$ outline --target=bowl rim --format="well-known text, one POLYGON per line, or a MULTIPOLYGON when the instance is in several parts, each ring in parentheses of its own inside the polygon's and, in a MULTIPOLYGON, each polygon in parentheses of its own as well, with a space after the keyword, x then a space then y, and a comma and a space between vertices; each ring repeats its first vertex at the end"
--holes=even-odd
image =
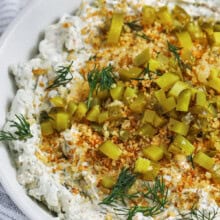
MULTIPOLYGON (((34 9, 35 6, 43 0, 29 0, 24 8, 19 11, 18 14, 8 26, 3 33, 0 38, 0 51, 4 50, 5 43, 6 44, 7 44, 7 40, 10 35, 14 33, 18 27, 25 17, 26 13, 31 10, 34 9)), ((30 210, 26 203, 21 203, 21 198, 19 198, 13 193, 17 190, 11 188, 7 178, 3 178, 5 177, 5 173, 4 175, 2 168, 0 168, 0 182, 4 190, 9 197, 15 204, 20 210, 28 219, 39 220, 42 216, 39 216, 40 218, 36 217, 33 216, 33 210, 30 210)), ((6 148, 7 144, 3 143, 0 144, 5 146, 6 148)))
MULTIPOLYGON (((15 167, 10 156, 8 148, 6 143, 0 141, 0 182, 3 188, 6 193, 15 204, 28 219, 37 220, 52 220, 59 219, 58 217, 54 217, 46 210, 38 204, 38 202, 27 194, 23 186, 21 186, 18 182, 14 177, 16 175, 17 171, 15 167), (4 164, 5 161, 7 163, 5 169, 4 164), (17 184, 15 186, 15 179, 17 184), (6 169, 10 167, 10 170, 6 169), (13 177, 12 180, 9 178, 13 177)), ((46 29, 48 25, 53 23, 54 19, 58 19, 66 12, 72 12, 76 9, 78 4, 80 4, 81 0, 77 2, 70 0, 66 1, 64 5, 62 0, 51 1, 37 0, 29 0, 24 8, 19 12, 17 16, 6 29, 0 38, 0 57, 4 57, 4 53, 7 49, 12 39, 16 39, 16 33, 17 31, 21 32, 23 26, 21 25, 31 24, 30 17, 35 10, 39 11, 40 7, 49 6, 54 3, 53 7, 57 7, 54 12, 47 16, 44 26, 41 20, 41 25, 46 29), (62 8, 60 9, 59 7, 62 3, 62 8), (56 4, 58 2, 58 7, 56 4)), ((8 85, 9 77, 8 70, 9 64, 14 63, 13 59, 4 64, 0 59, 0 70, 1 68, 3 73, 1 76, 1 86, 5 84, 3 80, 7 80, 6 85, 8 85)), ((31 52, 33 48, 29 48, 28 46, 31 45, 31 47, 38 47, 38 41, 31 42, 31 39, 29 43, 24 50, 25 56, 21 56, 21 61, 30 59, 33 56, 30 56, 31 52)), ((5 114, 0 116, 1 126, 6 117, 7 113, 5 106, 5 99, 3 104, 1 104, 1 113, 5 114)), ((10 96, 10 102, 14 95, 14 93, 7 88, 9 91, 3 91, 3 95, 10 96), (9 92, 13 94, 8 95, 9 92)), ((42 31, 45 29, 39 28, 41 29, 36 31, 38 36, 33 36, 38 39, 42 31)), ((29 36, 33 35, 31 31, 27 30, 29 34, 29 36)), ((15 44, 19 43, 20 38, 15 44)), ((17 60, 17 55, 15 55, 17 60)))
POLYGON ((28 11, 35 6, 36 3, 41 1, 43 0, 29 0, 27 3, 27 5, 19 11, 17 15, 7 27, 3 33, 0 37, 0 51, 1 49, 6 41, 6 40, 13 30, 15 30, 17 26, 23 18, 25 15, 27 11, 28 11))

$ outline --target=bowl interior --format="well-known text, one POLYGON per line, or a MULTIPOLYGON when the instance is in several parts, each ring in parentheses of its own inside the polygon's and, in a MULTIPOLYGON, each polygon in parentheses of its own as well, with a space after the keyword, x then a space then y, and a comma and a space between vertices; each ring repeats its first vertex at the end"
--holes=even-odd
MULTIPOLYGON (((15 89, 12 78, 9 73, 9 65, 28 60, 31 57, 37 52, 37 43, 43 37, 43 32, 48 25, 56 21, 65 13, 73 13, 79 6, 81 1, 71 0, 31 0, 27 8, 24 9, 5 33, 0 40, 0 86, 1 90, 0 101, 0 127, 2 127, 5 121, 5 117, 15 93, 15 89)), ((52 215, 42 208, 26 194, 25 190, 20 186, 16 179, 16 170, 10 157, 6 145, 0 142, 0 181, 7 192, 12 199, 18 206, 30 219, 37 220, 46 220, 55 219, 52 215)), ((219 6, 220 4, 219 0, 210 0, 210 2, 216 2, 219 6)))

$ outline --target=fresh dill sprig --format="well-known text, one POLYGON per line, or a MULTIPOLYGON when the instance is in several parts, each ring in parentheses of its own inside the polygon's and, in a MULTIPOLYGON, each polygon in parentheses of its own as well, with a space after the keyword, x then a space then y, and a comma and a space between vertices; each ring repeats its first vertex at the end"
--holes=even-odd
POLYGON ((179 52, 182 48, 176 46, 172 44, 168 41, 167 43, 169 51, 173 53, 174 56, 178 62, 178 63, 181 62, 182 62, 180 56, 180 52, 179 52))
POLYGON ((142 73, 142 74, 147 75, 150 80, 152 80, 152 75, 150 74, 154 74, 158 76, 161 76, 161 72, 159 70, 153 71, 150 70, 149 62, 147 66, 148 67, 145 67, 142 73))
POLYGON ((128 193, 129 189, 132 187, 136 180, 137 176, 131 173, 130 169, 122 169, 121 173, 120 173, 116 183, 113 188, 109 196, 106 197, 100 204, 112 206, 115 211, 117 215, 122 215, 127 216, 127 220, 132 220, 133 216, 138 213, 142 213, 145 216, 154 216, 160 214, 164 210, 165 206, 168 202, 168 189, 165 185, 163 178, 156 178, 154 183, 152 184, 147 183, 143 185, 145 193, 142 192, 138 192, 131 194, 128 193), (152 205, 146 206, 141 206, 137 205, 131 206, 127 206, 127 200, 129 200, 136 204, 135 199, 141 199, 146 201, 152 205), (117 205, 123 205, 122 207, 118 207, 117 205))
POLYGON ((151 80, 152 79, 151 74, 150 67, 149 66, 149 62, 147 66, 143 71, 143 74, 149 76, 147 77, 151 80))
POLYGON ((30 125, 26 120, 23 115, 18 116, 17 114, 16 117, 18 120, 18 122, 14 121, 11 121, 11 125, 9 126, 16 128, 17 130, 16 132, 15 130, 15 135, 17 135, 18 136, 20 140, 27 140, 25 139, 30 138, 34 136, 31 134, 30 128, 30 125))
MULTIPOLYGON (((157 74, 155 75, 159 76, 161 75, 160 71, 156 70, 157 71, 151 71, 149 66, 149 62, 147 66, 148 67, 145 67, 141 74, 143 74, 145 77, 147 75, 150 80, 152 80, 152 74, 157 74)), ((146 78, 131 78, 134 80, 143 80, 146 78)))
POLYGON ((180 214, 181 216, 182 217, 178 220, 215 220, 217 216, 218 212, 218 209, 213 209, 212 211, 208 211, 204 209, 200 210, 195 208, 192 208, 190 212, 184 214, 180 214))
POLYGON ((116 81, 115 82, 115 77, 113 73, 113 67, 110 65, 100 70, 99 70, 95 67, 88 75, 88 79, 89 87, 90 89, 87 104, 89 108, 90 106, 91 100, 94 92, 99 90, 101 91, 105 90, 109 90, 111 87, 116 81))
POLYGON ((73 77, 70 71, 71 67, 72 67, 73 61, 69 64, 71 65, 65 66, 59 66, 57 70, 56 71, 56 72, 58 75, 55 79, 52 84, 47 87, 47 89, 52 89, 58 87, 62 85, 64 86, 70 82, 73 78, 73 77))
POLYGON ((156 205, 152 206, 149 206, 151 207, 145 206, 135 206, 131 208, 128 212, 127 216, 127 220, 132 220, 134 216, 138 213, 142 213, 144 217, 145 216, 150 216, 152 217, 157 215, 161 213, 164 210, 162 210, 160 205, 156 205))
POLYGON ((146 184, 147 192, 148 193, 143 194, 144 197, 151 200, 152 201, 159 205, 163 208, 164 208, 167 203, 168 191, 168 190, 164 182, 163 178, 156 178, 154 184, 152 184, 152 185, 148 183, 146 184))
POLYGON ((144 39, 148 41, 152 41, 152 39, 144 33, 143 32, 141 33, 136 33, 135 35, 144 39))
POLYGON ((215 209, 212 211, 207 211, 203 209, 203 210, 202 210, 195 209, 191 210, 191 215, 193 218, 194 216, 196 220, 214 220, 218 213, 219 212, 215 209))
POLYGON ((120 202, 124 205, 126 205, 126 199, 131 199, 136 197, 136 194, 129 194, 128 191, 135 182, 136 180, 136 175, 135 175, 127 168, 123 168, 120 173, 116 183, 113 188, 110 194, 105 198, 103 200, 100 204, 108 205, 113 206, 117 203, 120 202))
POLYGON ((16 128, 16 131, 13 133, 4 131, 0 131, 0 141, 20 140, 27 140, 29 138, 33 137, 30 130, 30 125, 26 120, 23 115, 17 116, 19 115, 15 115, 18 120, 19 121, 9 121, 11 122, 10 127, 12 127, 16 128))
POLYGON ((140 31, 144 28, 139 24, 138 23, 139 21, 138 20, 134 20, 134 21, 124 23, 132 30, 135 31, 140 31))
POLYGON ((143 30, 143 27, 140 25, 138 20, 133 20, 135 21, 127 22, 124 24, 127 25, 131 30, 135 32, 135 36, 142 38, 148 41, 152 41, 152 38, 151 38, 145 34, 142 30, 143 30))
POLYGON ((11 132, 1 131, 0 132, 0 141, 6 141, 17 140, 17 136, 16 138, 11 132))
POLYGON ((95 91, 98 84, 99 71, 96 68, 96 66, 88 75, 88 80, 87 78, 89 85, 89 89, 90 87, 89 94, 87 103, 88 109, 90 106, 91 101, 94 91, 95 91))
POLYGON ((168 202, 168 189, 165 185, 163 178, 156 178, 154 183, 152 184, 147 183, 145 186, 147 190, 147 192, 146 193, 142 193, 142 197, 147 200, 152 202, 152 206, 137 206, 137 205, 131 208, 128 212, 128 216, 127 220, 132 220, 132 217, 137 213, 141 213, 145 216, 154 216, 159 214, 164 210, 165 206, 168 202))
POLYGON ((189 70, 190 68, 190 66, 182 61, 182 60, 180 56, 180 50, 183 49, 172 44, 168 41, 167 40, 168 49, 174 56, 181 70, 184 71, 188 68, 189 70))
MULTIPOLYGON (((146 66, 143 71, 140 73, 143 74, 145 77, 147 75, 150 80, 152 79, 151 73, 155 73, 151 71, 150 72, 149 64, 148 62, 147 68, 146 66)), ((132 80, 143 80, 146 78, 132 78, 132 80)))

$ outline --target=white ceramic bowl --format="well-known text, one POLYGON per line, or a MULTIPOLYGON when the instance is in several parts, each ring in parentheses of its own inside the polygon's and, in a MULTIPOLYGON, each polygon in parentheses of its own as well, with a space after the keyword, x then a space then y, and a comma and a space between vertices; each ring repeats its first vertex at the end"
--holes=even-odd
MULTIPOLYGON (((20 14, 0 39, 0 86, 1 90, 0 95, 0 128, 2 127, 5 121, 6 113, 15 94, 15 91, 12 78, 10 76, 8 69, 11 64, 15 64, 19 62, 25 61, 32 57, 37 51, 37 47, 42 33, 48 25, 54 22, 65 13, 71 13, 79 7, 81 0, 30 0, 29 5, 20 14)), ((25 191, 19 184, 16 179, 16 170, 10 157, 7 147, 0 142, 0 181, 8 194, 21 210, 32 220, 50 220, 57 219, 51 216, 51 215, 28 196, 25 191)), ((209 3, 213 3, 219 10, 220 0, 209 0, 209 3)), ((184 0, 184 2, 197 2, 197 0, 184 0)), ((171 0, 175 2, 179 0, 171 0)), ((199 0, 204 1, 206 0, 199 0)))
MULTIPOLYGON (((81 0, 31 0, 28 6, 23 10, 10 27, 9 27, 0 40, 0 86, 1 90, 0 95, 0 127, 2 127, 4 123, 7 110, 13 98, 15 91, 12 78, 10 76, 8 69, 11 64, 16 64, 16 63, 28 60, 33 54, 37 52, 37 43, 46 27, 54 22, 65 13, 72 13, 79 7, 81 0)), ((16 171, 6 146, 0 143, 0 181, 8 194, 20 209, 32 220, 48 220, 55 219, 46 211, 29 197, 27 196, 25 191, 19 184, 16 179, 16 171)))

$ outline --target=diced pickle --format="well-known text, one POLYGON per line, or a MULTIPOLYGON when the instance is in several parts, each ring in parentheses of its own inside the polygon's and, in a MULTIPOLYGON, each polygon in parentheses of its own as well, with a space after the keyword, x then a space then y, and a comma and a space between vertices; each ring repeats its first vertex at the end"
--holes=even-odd
POLYGON ((77 104, 75 102, 71 101, 68 103, 67 110, 71 116, 73 116, 77 109, 77 104))
POLYGON ((64 108, 60 107, 55 107, 51 108, 51 109, 48 114, 49 116, 55 120, 55 117, 56 113, 65 111, 64 108))
POLYGON ((208 80, 207 85, 212 88, 219 93, 220 93, 220 78, 216 78, 218 77, 211 79, 208 80))
POLYGON ((102 100, 99 98, 95 96, 93 96, 91 102, 90 107, 92 107, 96 105, 101 105, 102 100))
POLYGON ((158 161, 162 159, 163 157, 163 153, 164 155, 163 149, 159 146, 155 146, 153 145, 149 147, 143 149, 143 152, 144 156, 148 158, 153 161, 158 161))
POLYGON ((193 45, 190 34, 186 31, 182 32, 180 32, 176 34, 179 41, 180 45, 183 49, 192 50, 193 45))
POLYGON ((189 87, 190 86, 186 83, 181 81, 177 81, 172 87, 168 93, 168 96, 175 96, 173 97, 177 98, 181 92, 189 87))
POLYGON ((187 112, 188 112, 191 99, 191 90, 189 89, 185 89, 187 90, 182 91, 179 96, 177 100, 176 110, 178 111, 187 112))
POLYGON ((175 153, 179 154, 177 153, 182 153, 188 156, 189 155, 190 155, 194 152, 195 148, 186 138, 181 135, 176 135, 176 136, 173 142, 170 146, 168 150, 169 150, 169 152, 175 153))
POLYGON ((204 23, 204 21, 201 25, 202 30, 205 32, 208 39, 209 44, 212 45, 214 42, 214 29, 212 24, 208 22, 209 23, 204 23))
POLYGON ((181 135, 183 135, 183 136, 187 135, 187 134, 189 130, 189 125, 183 122, 178 121, 174 119, 170 118, 170 120, 168 124, 168 128, 169 130, 181 135))
POLYGON ((142 10, 142 21, 144 25, 149 25, 153 24, 156 19, 156 11, 154 7, 148 6, 144 6, 142 10))
POLYGON ((101 181, 102 186, 108 189, 110 189, 114 186, 116 182, 114 178, 110 176, 104 176, 101 181))
POLYGON ((56 117, 57 113, 60 113, 65 112, 64 108, 59 107, 56 107, 52 108, 48 114, 48 115, 51 119, 51 123, 54 129, 56 129, 56 117))
POLYGON ((89 112, 87 114, 86 119, 89 121, 96 122, 97 121, 99 116, 100 116, 100 106, 98 105, 94 105, 96 106, 93 106, 89 112))
POLYGON ((190 21, 190 17, 186 11, 182 8, 180 6, 176 5, 172 11, 173 18, 179 22, 183 27, 187 25, 190 21))
POLYGON ((208 78, 207 86, 211 87, 212 88, 218 92, 219 93, 220 93, 220 89, 219 85, 220 87, 220 82, 219 71, 218 69, 212 68, 210 72, 210 74, 208 78))
POLYGON ((50 98, 50 100, 51 104, 52 104, 56 107, 64 107, 65 106, 65 102, 64 99, 59 96, 55 96, 57 97, 50 98))
POLYGON ((139 66, 141 66, 148 62, 150 58, 150 53, 148 48, 146 49, 145 49, 139 54, 134 58, 134 65, 139 66))
POLYGON ((114 105, 116 106, 109 106, 108 109, 108 114, 109 120, 117 120, 123 118, 123 114, 122 107, 120 106, 114 105))
POLYGON ((191 92, 192 99, 194 102, 196 98, 196 94, 198 90, 195 88, 192 87, 190 88, 191 92))
POLYGON ((109 140, 107 141, 106 141, 99 147, 99 151, 100 151, 105 155, 110 158, 114 160, 118 160, 120 156, 122 153, 122 152, 118 145, 115 144, 109 140))
POLYGON ((215 163, 213 158, 210 157, 204 153, 200 151, 201 152, 199 152, 195 155, 193 159, 194 163, 195 163, 207 170, 211 170, 213 167, 215 163))
POLYGON ((173 144, 170 144, 169 149, 168 147, 168 151, 174 154, 184 154, 182 151, 182 149, 180 147, 173 144))
POLYGON ((157 128, 157 127, 161 127, 162 126, 166 123, 166 119, 162 117, 161 117, 158 115, 156 115, 154 119, 154 123, 153 126, 157 128))
POLYGON ((158 69, 162 71, 166 71, 170 69, 170 58, 163 54, 163 53, 159 53, 161 54, 158 54, 156 60, 158 63, 159 64, 160 64, 158 67, 158 69))
POLYGON ((175 110, 176 104, 176 102, 174 97, 172 97, 166 98, 165 93, 162 89, 160 90, 159 90, 155 92, 155 96, 157 99, 159 103, 163 110, 163 113, 166 113, 172 111, 174 108, 175 110))
POLYGON ((44 122, 40 123, 42 135, 45 136, 47 136, 53 134, 54 132, 53 126, 50 120, 46 120, 48 121, 42 121, 44 122))
POLYGON ((135 162, 134 172, 137 173, 143 174, 147 173, 147 172, 149 169, 151 163, 150 160, 143 158, 139 157, 135 162))
POLYGON ((164 114, 173 110, 173 108, 174 110, 176 106, 176 102, 174 97, 171 97, 167 98, 162 104, 161 102, 162 109, 163 107, 163 112, 164 114))
POLYGON ((155 96, 160 104, 164 104, 162 103, 165 102, 167 98, 166 97, 164 90, 161 89, 159 90, 154 93, 155 95, 155 96))
POLYGON ((110 28, 107 39, 107 43, 110 44, 114 44, 118 43, 121 33, 123 27, 124 19, 124 15, 121 13, 114 13, 112 19, 110 28))
POLYGON ((109 118, 109 114, 108 111, 103 111, 105 112, 101 112, 98 117, 98 123, 101 124, 105 123, 109 118))
POLYGON ((120 133, 120 138, 119 136, 120 140, 125 141, 127 141, 131 135, 129 131, 125 130, 121 130, 120 133))
POLYGON ((217 117, 217 112, 218 114, 217 108, 211 103, 209 103, 206 109, 208 113, 210 113, 213 117, 217 117))
POLYGON ((133 67, 129 69, 123 69, 119 70, 119 73, 120 79, 125 80, 125 81, 131 79, 135 79, 139 77, 143 70, 141 68, 137 67, 133 67))
POLYGON ((69 113, 65 112, 58 112, 57 114, 56 112, 55 121, 56 130, 60 132, 61 131, 63 131, 67 129, 68 127, 69 129, 70 121, 70 117, 69 113))
POLYGON ((207 39, 206 35, 202 30, 199 24, 195 22, 190 22, 187 26, 187 30, 189 33, 192 39, 192 40, 202 43, 206 44, 207 43, 207 39))
POLYGON ((87 105, 85 103, 81 102, 78 104, 78 105, 77 109, 74 115, 74 119, 77 121, 79 121, 83 119, 85 117, 88 110, 87 105))
POLYGON ((191 51, 192 51, 193 44, 190 34, 186 31, 182 32, 176 34, 179 41, 180 45, 182 49, 182 51, 181 55, 183 58, 184 59, 190 59, 191 55, 191 51))
POLYGON ((125 88, 125 87, 124 83, 120 82, 118 82, 115 87, 110 89, 110 94, 113 100, 121 100, 123 96, 125 88))
POLYGON ((214 32, 213 34, 214 42, 215 47, 216 46, 220 46, 220 32, 214 32))
POLYGON ((170 146, 165 145, 161 145, 159 146, 163 149, 164 155, 165 158, 170 160, 172 158, 172 154, 173 153, 169 152, 168 147, 170 146))
POLYGON ((150 137, 154 136, 155 132, 156 134, 156 129, 152 126, 150 124, 146 124, 144 125, 137 130, 138 135, 142 136, 143 137, 150 137))
POLYGON ((126 104, 131 103, 136 96, 137 98, 137 89, 134 88, 126 87, 123 97, 123 99, 125 103, 126 104))
POLYGON ((176 146, 178 145, 171 144, 168 150, 170 150, 168 151, 174 154, 183 154, 187 156, 191 155, 190 154, 189 152, 193 151, 191 150, 193 149, 185 149, 181 146, 176 146))
POLYGON ((207 100, 206 95, 204 91, 197 91, 196 96, 196 105, 203 107, 206 107, 208 103, 207 100))
POLYGON ((142 176, 144 180, 150 181, 155 180, 155 179, 158 175, 159 174, 160 166, 158 163, 152 162, 151 161, 150 167, 147 172, 142 175, 144 176, 142 176))
POLYGON ((164 124, 165 120, 165 119, 159 116, 155 111, 151 110, 147 110, 149 109, 145 110, 144 114, 141 120, 141 122, 142 124, 149 123, 155 127, 158 127, 164 124))
POLYGON ((109 97, 109 91, 107 90, 99 90, 94 92, 94 97, 99 99, 102 100, 103 100, 109 97))
POLYGON ((149 70, 153 72, 154 72, 160 68, 160 62, 158 60, 154 59, 150 59, 147 65, 149 65, 149 70))
POLYGON ((143 125, 145 123, 151 123, 149 124, 154 125, 154 121, 157 114, 155 111, 151 110, 147 110, 149 109, 145 110, 144 114, 141 121, 143 125))
POLYGON ((175 74, 171 73, 167 72, 169 73, 166 73, 161 76, 157 79, 155 81, 158 86, 162 89, 166 90, 170 88, 175 82, 179 81, 179 76, 175 74))
POLYGON ((169 12, 168 7, 164 6, 165 7, 162 7, 158 10, 157 15, 158 18, 160 23, 166 27, 164 28, 172 29, 173 27, 173 23, 174 21, 171 13, 169 12))
POLYGON ((146 98, 144 94, 140 93, 129 105, 129 107, 133 112, 138 113, 139 113, 139 114, 143 112, 147 103, 147 102, 146 98))
POLYGON ((174 97, 169 97, 168 99, 167 97, 166 103, 165 101, 162 105, 163 109, 163 113, 166 113, 172 111, 174 108, 175 110, 176 104, 176 102, 174 97))
POLYGON ((212 172, 212 178, 215 183, 219 184, 220 182, 220 169, 218 168, 217 170, 213 171, 212 172))
POLYGON ((220 77, 219 76, 219 70, 215 68, 212 68, 210 72, 210 74, 208 78, 209 80, 212 79, 220 77))

